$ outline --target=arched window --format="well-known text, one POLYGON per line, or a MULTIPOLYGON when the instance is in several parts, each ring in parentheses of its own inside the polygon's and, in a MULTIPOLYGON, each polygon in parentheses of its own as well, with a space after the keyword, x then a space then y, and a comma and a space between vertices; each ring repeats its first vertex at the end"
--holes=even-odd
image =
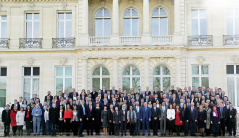
POLYGON ((110 12, 106 9, 102 9, 98 11, 95 16, 95 36, 100 37, 106 36, 110 36, 111 34, 111 17, 110 12))
POLYGON ((124 33, 123 31, 124 36, 139 36, 139 16, 138 12, 134 9, 127 9, 124 14, 124 22, 123 27, 124 31, 123 29, 124 33))
POLYGON ((105 85, 107 90, 111 89, 110 88, 110 74, 108 69, 102 66, 95 68, 92 74, 92 88, 95 88, 97 92, 100 89, 102 89, 102 86, 105 85))
POLYGON ((158 90, 163 90, 164 86, 165 87, 167 92, 168 91, 170 90, 171 82, 171 75, 170 71, 167 67, 163 66, 159 66, 155 68, 153 72, 153 88, 157 87, 156 86, 160 89, 158 90))
POLYGON ((152 16, 152 36, 168 35, 168 15, 165 9, 161 8, 157 8, 153 11, 152 16))
POLYGON ((122 75, 122 86, 123 90, 127 90, 125 91, 129 92, 130 88, 133 88, 134 91, 137 91, 137 87, 140 86, 140 74, 139 70, 135 67, 134 66, 130 66, 126 68, 125 68, 122 75))

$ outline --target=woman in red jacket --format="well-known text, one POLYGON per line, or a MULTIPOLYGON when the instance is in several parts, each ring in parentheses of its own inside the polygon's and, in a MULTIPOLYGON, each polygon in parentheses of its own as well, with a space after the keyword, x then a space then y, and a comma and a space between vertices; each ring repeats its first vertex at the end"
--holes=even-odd
POLYGON ((17 107, 18 106, 14 106, 14 107, 10 114, 11 122, 12 129, 13 133, 13 136, 16 136, 17 125, 16 121, 17 107))
POLYGON ((70 136, 69 131, 70 133, 70 127, 71 127, 70 123, 72 123, 73 117, 73 113, 71 109, 70 110, 70 106, 68 103, 64 112, 64 121, 66 124, 66 130, 67 136, 70 136))
POLYGON ((180 127, 183 125, 181 112, 179 108, 179 105, 176 105, 176 112, 175 123, 177 134, 177 136, 180 136, 180 127))

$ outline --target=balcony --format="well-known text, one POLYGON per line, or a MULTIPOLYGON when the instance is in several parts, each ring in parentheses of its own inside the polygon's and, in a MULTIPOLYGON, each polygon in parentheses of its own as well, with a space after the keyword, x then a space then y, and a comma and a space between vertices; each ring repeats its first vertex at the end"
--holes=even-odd
POLYGON ((188 45, 191 46, 213 46, 213 36, 211 35, 194 35, 192 36, 188 36, 188 45))
POLYGON ((111 37, 95 37, 91 36, 90 38, 89 36, 89 45, 92 46, 109 46, 110 45, 110 41, 111 37))
POLYGON ((141 37, 139 36, 121 36, 120 39, 120 44, 123 45, 141 45, 141 37))
POLYGON ((173 36, 152 36, 152 44, 155 45, 172 45, 173 41, 173 36))
POLYGON ((223 45, 226 46, 234 46, 239 45, 239 35, 223 35, 223 45))
POLYGON ((0 38, 0 48, 9 48, 9 40, 11 39, 7 38, 0 38))
POLYGON ((19 41, 19 48, 42 48, 42 38, 20 38, 19 41))
POLYGON ((71 48, 75 47, 75 38, 52 38, 52 48, 71 48))

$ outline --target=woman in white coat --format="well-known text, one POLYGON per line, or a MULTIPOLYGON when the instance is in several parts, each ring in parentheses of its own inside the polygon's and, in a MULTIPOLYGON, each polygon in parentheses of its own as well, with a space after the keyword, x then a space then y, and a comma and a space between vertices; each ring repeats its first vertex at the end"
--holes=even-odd
POLYGON ((16 116, 17 128, 19 131, 19 137, 21 133, 21 136, 23 136, 23 127, 25 120, 25 112, 23 106, 22 108, 21 106, 20 111, 18 111, 16 116))
POLYGON ((167 124, 169 131, 169 137, 170 135, 170 129, 172 132, 171 136, 172 134, 173 136, 173 130, 175 126, 175 109, 173 109, 173 105, 171 104, 170 103, 169 108, 167 111, 167 124))

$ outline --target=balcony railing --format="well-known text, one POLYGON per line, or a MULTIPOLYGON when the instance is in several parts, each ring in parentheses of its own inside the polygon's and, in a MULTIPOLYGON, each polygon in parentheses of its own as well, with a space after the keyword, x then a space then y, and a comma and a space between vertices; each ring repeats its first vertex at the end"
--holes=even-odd
POLYGON ((19 41, 19 48, 42 48, 42 38, 20 38, 19 41))
POLYGON ((121 36, 120 39, 120 44, 123 45, 141 45, 141 37, 135 36, 121 36))
POLYGON ((111 37, 89 37, 89 45, 92 46, 106 46, 110 45, 110 41, 111 37))
POLYGON ((213 36, 211 35, 194 35, 192 36, 188 36, 188 45, 191 46, 213 46, 213 36))
POLYGON ((52 47, 55 48, 71 48, 75 47, 75 38, 52 38, 52 47))
POLYGON ((9 40, 11 39, 5 38, 0 38, 0 48, 9 48, 9 40))
POLYGON ((226 46, 231 45, 239 45, 239 35, 223 35, 223 45, 228 45, 226 46))
POLYGON ((155 45, 171 45, 173 41, 172 42, 173 36, 152 36, 152 44, 155 45))

